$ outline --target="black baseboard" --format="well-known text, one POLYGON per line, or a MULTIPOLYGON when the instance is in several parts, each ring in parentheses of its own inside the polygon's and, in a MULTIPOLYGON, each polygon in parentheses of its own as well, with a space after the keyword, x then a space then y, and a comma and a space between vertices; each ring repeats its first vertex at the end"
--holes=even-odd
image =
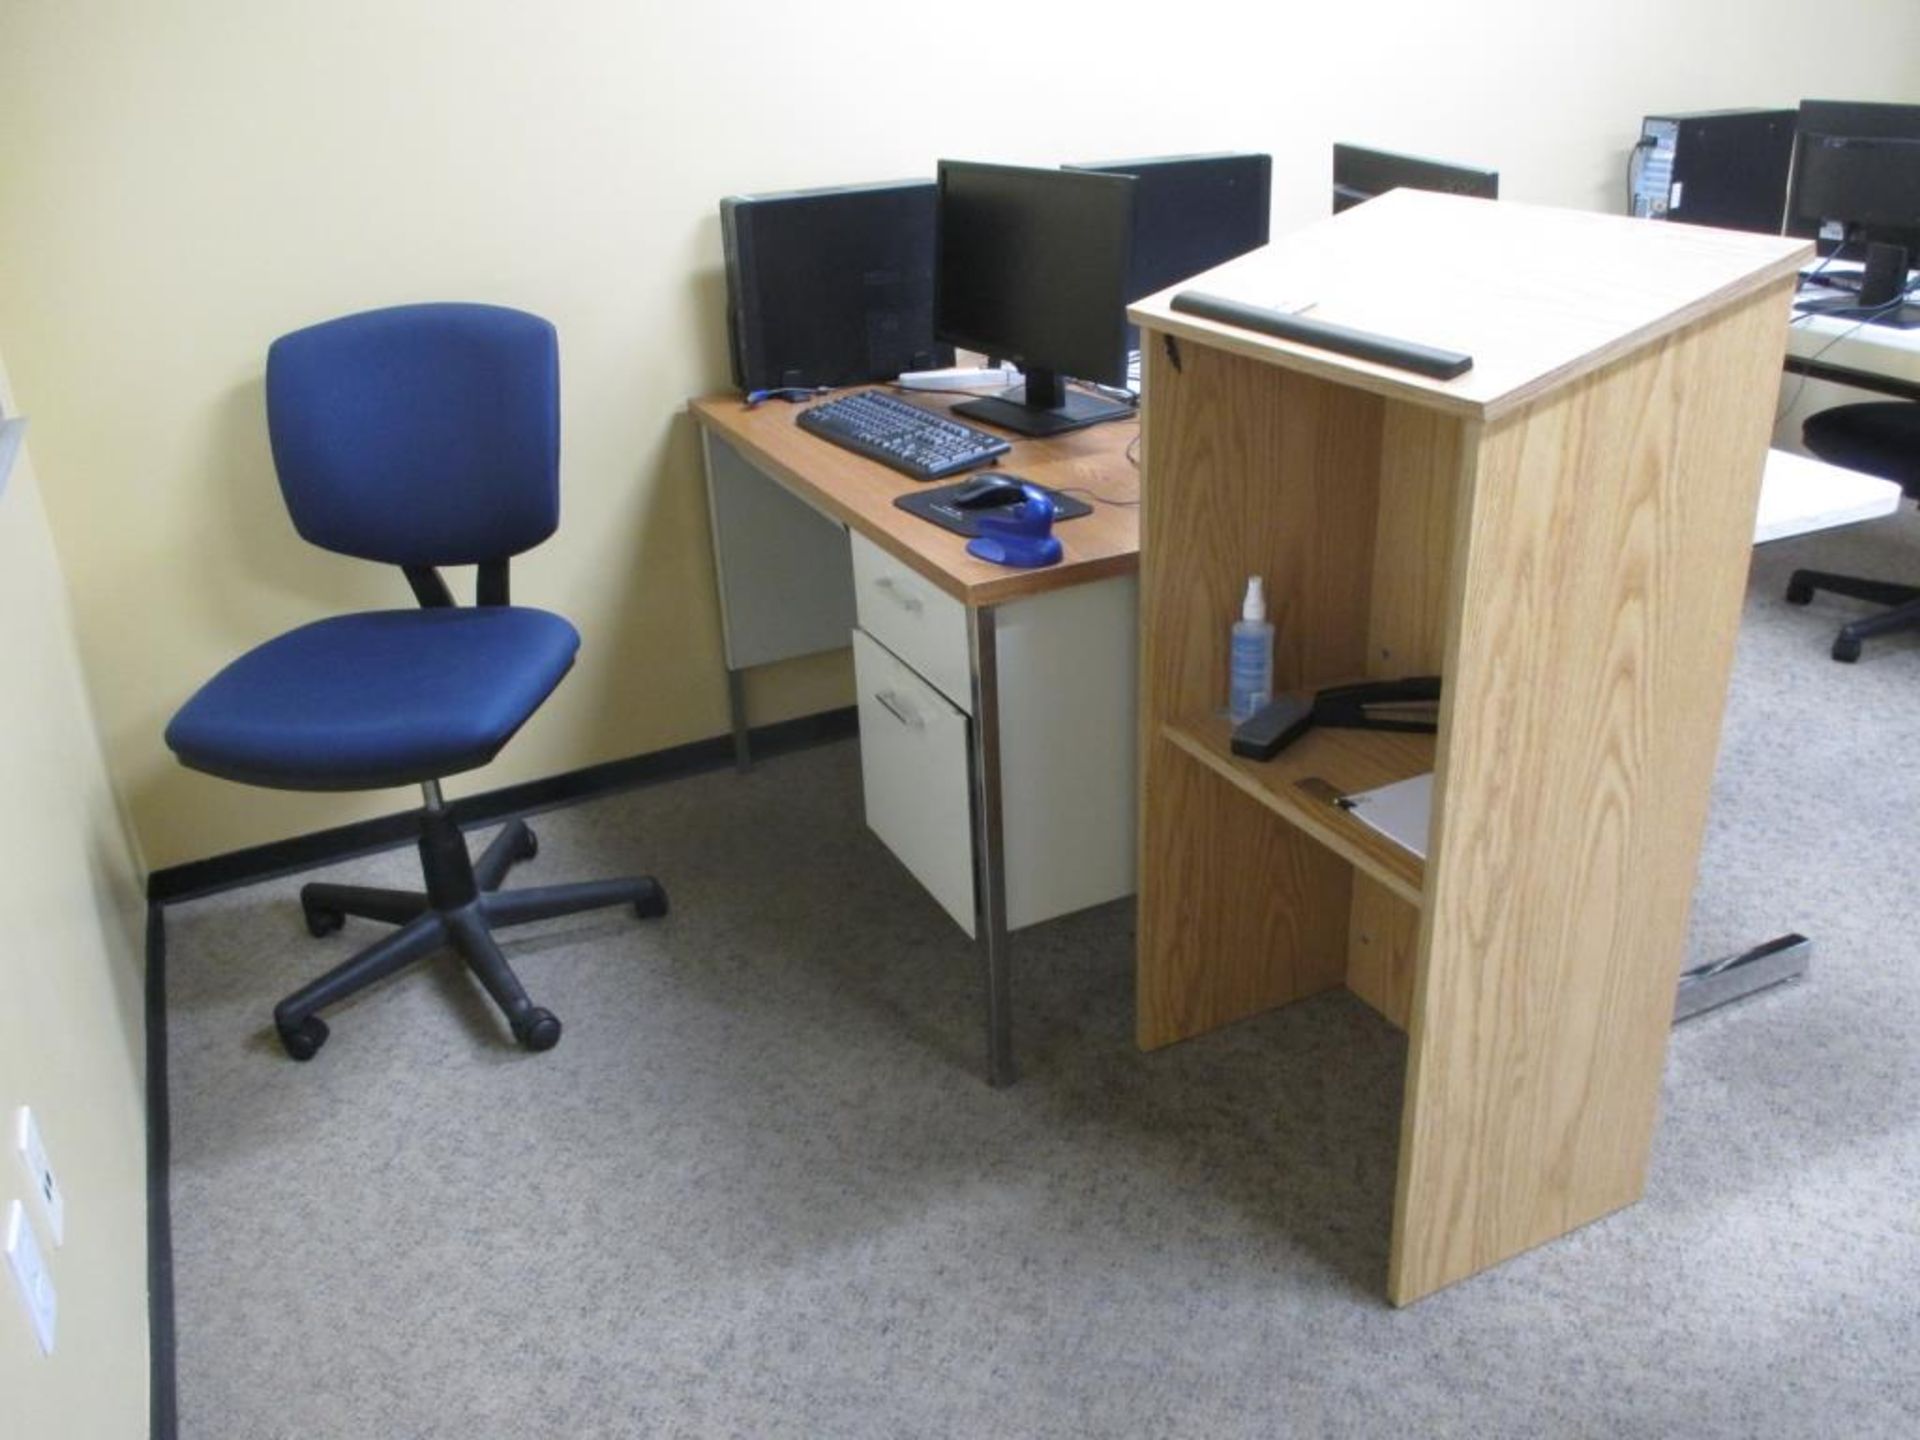
MULTIPOLYGON (((411 842, 418 834, 417 810, 409 810, 157 870, 148 877, 149 902, 161 906, 411 842)), ((727 767, 735 761, 732 736, 725 735, 468 796, 449 802, 449 808, 460 825, 483 824, 633 788, 727 767)), ((753 728, 749 738, 756 761, 857 735, 857 711, 850 707, 753 728)))
POLYGON ((149 1433, 153 1440, 176 1440, 178 1424, 174 1294, 170 1199, 170 1123, 166 1010, 166 947, 163 910, 158 904, 150 904, 147 913, 145 999, 147 1146, 147 1224, 150 1376, 149 1433))

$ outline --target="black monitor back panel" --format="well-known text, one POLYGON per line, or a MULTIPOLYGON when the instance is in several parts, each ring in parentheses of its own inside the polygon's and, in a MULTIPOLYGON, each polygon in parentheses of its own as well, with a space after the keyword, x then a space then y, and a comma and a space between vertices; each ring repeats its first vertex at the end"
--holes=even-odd
MULTIPOLYGON (((1788 198, 1785 232, 1794 236, 1819 237, 1822 252, 1832 249, 1831 237, 1821 235, 1821 220, 1864 220, 1860 237, 1920 249, 1920 225, 1856 216, 1823 216, 1817 212, 1826 207, 1816 190, 1839 177, 1834 174, 1836 162, 1849 169, 1844 147, 1809 160, 1808 149, 1823 143, 1830 147, 1842 136, 1861 140, 1920 141, 1920 105, 1804 100, 1799 109, 1794 171, 1788 198)), ((1873 147, 1879 154, 1860 153, 1859 163, 1887 167, 1891 157, 1885 147, 1873 147)), ((1907 168, 1895 162, 1891 166, 1895 172, 1907 168)))
MULTIPOLYGON (((1146 158, 1070 165, 1063 168, 1133 176, 1136 180, 1134 222, 1127 302, 1137 301, 1268 243, 1271 211, 1271 157, 1265 154, 1226 153, 1146 158)), ((1137 330, 1128 326, 1128 347, 1137 348, 1137 330)))
POLYGON ((1489 199, 1498 198, 1498 175, 1496 171, 1336 142, 1332 152, 1332 211, 1336 214, 1399 187, 1489 199))
POLYGON ((844 385, 891 378, 905 371, 951 366, 953 348, 934 341, 933 286, 937 189, 930 180, 724 198, 720 204, 728 293, 729 339, 734 383, 743 391, 788 386, 844 385))

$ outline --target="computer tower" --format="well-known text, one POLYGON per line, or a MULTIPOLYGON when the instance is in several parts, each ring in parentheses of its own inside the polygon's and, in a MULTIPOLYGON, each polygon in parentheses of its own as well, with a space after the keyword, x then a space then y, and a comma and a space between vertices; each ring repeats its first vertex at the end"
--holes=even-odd
POLYGON ((1796 110, 1734 109, 1645 117, 1630 174, 1631 215, 1769 234, 1780 234, 1795 134, 1796 110))
POLYGON ((792 386, 843 385, 890 378, 904 371, 951 366, 954 351, 933 338, 933 284, 937 190, 932 181, 912 181, 723 198, 720 213, 727 277, 729 342, 734 383, 743 390, 792 386))

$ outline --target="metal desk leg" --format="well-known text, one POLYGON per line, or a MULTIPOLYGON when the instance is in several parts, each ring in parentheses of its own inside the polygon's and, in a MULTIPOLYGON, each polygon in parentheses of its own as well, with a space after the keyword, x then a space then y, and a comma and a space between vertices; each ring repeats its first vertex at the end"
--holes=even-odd
POLYGON ((973 850, 976 908, 976 939, 984 986, 988 1084, 997 1087, 1009 1085, 1018 1077, 1012 1054, 1009 939, 1007 926, 997 662, 996 611, 988 606, 969 610, 973 709, 971 731, 973 753, 971 766, 973 850))
POLYGON ((736 771, 743 773, 750 769, 752 761, 750 752, 743 671, 728 668, 727 672, 728 698, 736 771))
POLYGON ((1812 950, 1811 941, 1795 932, 1776 938, 1744 952, 1705 963, 1681 973, 1674 1016, 1675 1024, 1783 983, 1804 978, 1809 973, 1812 950))

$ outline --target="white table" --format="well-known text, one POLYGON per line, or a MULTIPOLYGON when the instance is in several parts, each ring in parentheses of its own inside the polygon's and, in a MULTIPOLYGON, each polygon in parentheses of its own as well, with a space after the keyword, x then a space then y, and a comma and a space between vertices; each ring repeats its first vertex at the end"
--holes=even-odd
MULTIPOLYGON (((1755 528, 1756 545, 1888 515, 1896 511, 1902 492, 1898 484, 1778 448, 1768 452, 1755 528)), ((1681 973, 1674 1019, 1679 1022, 1787 981, 1805 977, 1810 967, 1812 942, 1805 936, 1790 932, 1739 953, 1704 963, 1681 973)))
POLYGON ((1776 448, 1768 452, 1755 528, 1754 543, 1759 544, 1885 516, 1896 511, 1903 491, 1897 483, 1851 470, 1804 455, 1776 448))

